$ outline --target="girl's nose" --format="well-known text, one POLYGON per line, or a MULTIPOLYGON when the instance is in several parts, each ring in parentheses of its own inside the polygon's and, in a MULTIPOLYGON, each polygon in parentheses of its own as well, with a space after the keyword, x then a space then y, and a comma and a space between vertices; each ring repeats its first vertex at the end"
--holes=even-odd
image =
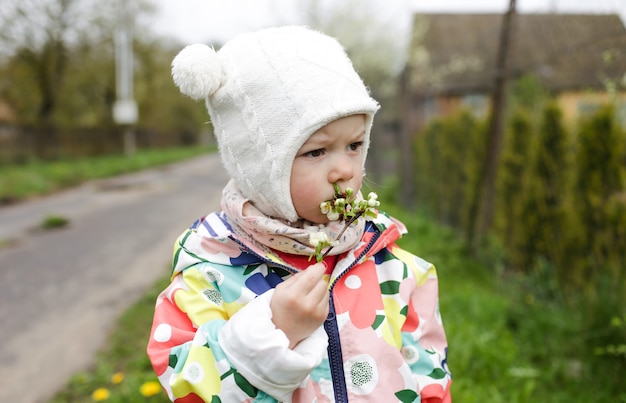
POLYGON ((333 165, 329 173, 329 177, 328 179, 330 183, 339 183, 343 181, 348 181, 354 177, 355 170, 353 164, 351 160, 348 156, 341 156, 343 157, 338 157, 333 161, 333 165))

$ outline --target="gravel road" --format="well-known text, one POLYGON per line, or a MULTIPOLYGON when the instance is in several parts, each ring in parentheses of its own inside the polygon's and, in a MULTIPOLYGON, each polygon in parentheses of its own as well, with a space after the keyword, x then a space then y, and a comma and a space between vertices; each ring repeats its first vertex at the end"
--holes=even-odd
POLYGON ((0 402, 38 403, 47 401, 72 375, 92 364, 98 350, 104 346, 115 319, 159 278, 168 272, 173 242, 179 234, 198 217, 218 208, 222 188, 228 179, 216 153, 180 163, 105 180, 90 182, 71 190, 35 200, 0 208, 0 333, 0 402), (48 215, 58 215, 69 219, 69 226, 62 229, 43 231, 36 228, 48 215))

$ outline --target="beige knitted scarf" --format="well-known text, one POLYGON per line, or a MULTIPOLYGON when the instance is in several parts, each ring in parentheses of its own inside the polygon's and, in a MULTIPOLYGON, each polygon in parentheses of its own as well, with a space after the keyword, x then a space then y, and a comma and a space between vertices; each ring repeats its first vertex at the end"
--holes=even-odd
MULTIPOLYGON (((266 216, 261 212, 247 199, 241 193, 232 179, 223 190, 221 205, 235 234, 248 242, 252 242, 263 249, 268 248, 295 255, 311 255, 316 251, 309 243, 310 233, 325 232, 329 239, 335 239, 345 227, 345 221, 333 221, 327 224, 315 224, 301 219, 294 223, 266 216)), ((364 218, 358 218, 343 234, 331 251, 330 255, 336 255, 347 251, 357 245, 364 232, 365 222, 364 218)))

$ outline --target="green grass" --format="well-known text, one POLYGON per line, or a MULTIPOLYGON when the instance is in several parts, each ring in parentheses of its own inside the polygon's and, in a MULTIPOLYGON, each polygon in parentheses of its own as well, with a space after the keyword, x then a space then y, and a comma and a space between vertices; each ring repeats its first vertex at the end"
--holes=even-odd
POLYGON ((400 240, 401 245, 436 265, 440 282, 440 306, 449 343, 449 367, 453 374, 453 400, 461 402, 521 402, 532 401, 530 395, 533 390, 536 376, 534 368, 522 358, 513 334, 508 330, 506 321, 510 300, 497 291, 497 281, 487 268, 469 258, 464 243, 451 231, 436 225, 421 215, 404 213, 393 209, 389 212, 399 218, 408 226, 410 235, 400 240))
POLYGON ((56 215, 47 215, 42 221, 40 225, 41 229, 48 230, 61 228, 65 227, 69 224, 69 220, 64 217, 56 215))
MULTIPOLYGON (((497 263, 481 264, 469 257, 465 244, 455 233, 434 223, 420 214, 409 214, 382 201, 386 210, 406 223, 411 235, 401 240, 401 245, 437 265, 440 281, 441 309, 449 341, 449 366, 453 374, 453 397, 456 402, 520 403, 525 402, 626 402, 626 385, 623 381, 624 357, 617 346, 599 355, 594 331, 590 333, 584 313, 573 304, 566 304, 562 298, 557 298, 541 276, 523 278, 502 272, 497 263)), ((52 402, 93 402, 92 392, 104 387, 110 394, 106 402, 168 402, 162 391, 148 398, 141 395, 140 386, 156 380, 144 351, 151 326, 154 301, 168 280, 162 279, 140 300, 121 317, 106 349, 99 354, 94 368, 74 376, 52 402), (124 375, 124 381, 115 385, 110 379, 116 372, 124 375)), ((596 329, 601 335, 609 329, 623 335, 626 318, 613 318, 605 327, 596 329)))
POLYGON ((50 193, 79 184, 87 180, 103 178, 178 161, 207 152, 208 147, 185 147, 154 150, 141 150, 131 157, 127 157, 123 155, 109 155, 105 156, 45 162, 46 161, 33 161, 23 164, 0 166, 0 204, 7 204, 50 193))
POLYGON ((614 308, 615 304, 598 300, 595 309, 590 308, 591 300, 580 295, 559 291, 542 275, 522 276, 504 272, 496 258, 487 264, 481 264, 470 258, 465 245, 459 237, 451 231, 435 224, 419 214, 410 215, 399 210, 390 212, 408 224, 411 236, 401 240, 401 244, 426 259, 436 264, 440 280, 440 304, 449 343, 449 365, 453 375, 453 400, 466 403, 477 402, 501 403, 528 402, 626 402, 626 384, 622 381, 626 368, 626 354, 621 353, 626 339, 626 316, 619 318, 612 309, 605 319, 596 318, 603 305, 614 308), (623 343, 606 345, 606 335, 611 332, 623 343))

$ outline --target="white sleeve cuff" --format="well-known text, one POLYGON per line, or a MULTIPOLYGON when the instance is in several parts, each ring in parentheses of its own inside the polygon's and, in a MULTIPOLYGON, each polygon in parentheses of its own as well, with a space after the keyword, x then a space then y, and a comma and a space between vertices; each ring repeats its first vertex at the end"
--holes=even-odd
POLYGON ((293 350, 289 348, 289 341, 284 332, 276 328, 272 320, 272 313, 270 307, 270 303, 274 290, 272 289, 254 299, 228 320, 218 335, 219 343, 227 357, 238 372, 248 380, 251 384, 279 401, 288 401, 292 393, 310 373, 316 367, 320 364, 325 355, 328 342, 327 336, 322 325, 307 338, 301 341, 293 350))

